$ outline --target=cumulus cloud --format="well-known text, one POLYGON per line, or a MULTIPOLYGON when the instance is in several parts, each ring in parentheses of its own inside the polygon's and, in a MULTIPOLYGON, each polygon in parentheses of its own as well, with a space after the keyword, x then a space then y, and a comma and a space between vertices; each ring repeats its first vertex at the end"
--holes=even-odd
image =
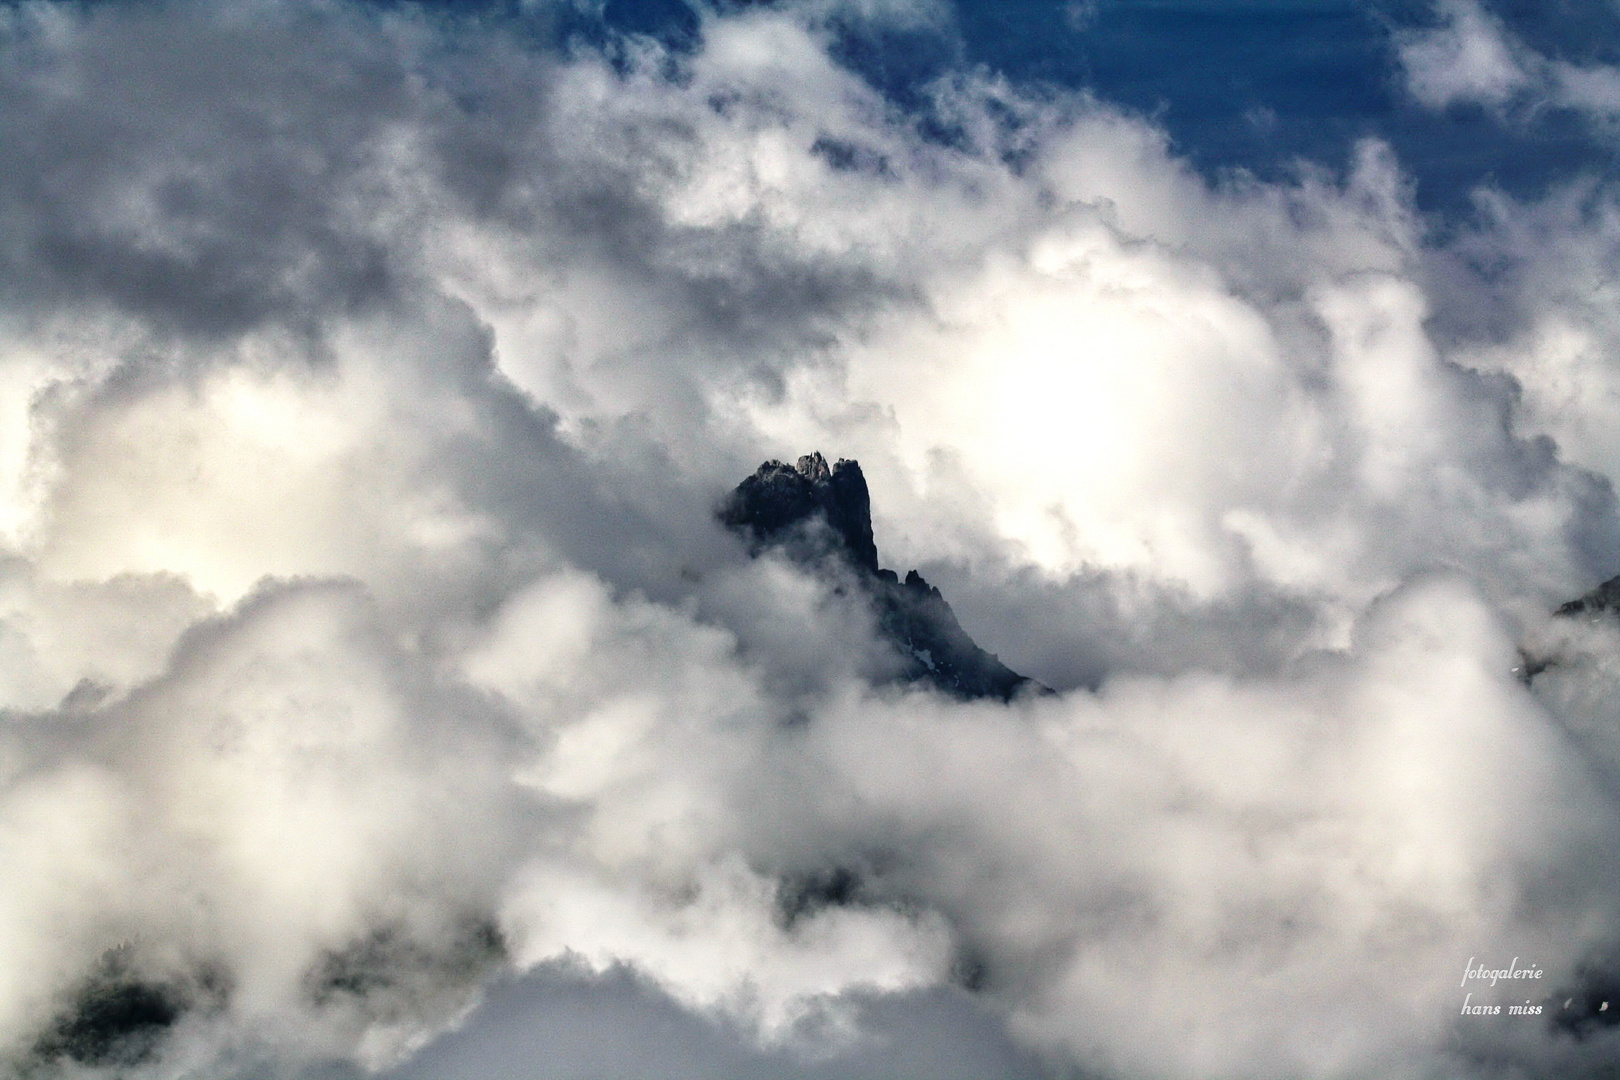
POLYGON ((1473 102, 1493 106, 1503 106, 1517 93, 1528 88, 1533 80, 1519 46, 1508 34, 1500 21, 1475 0, 1444 0, 1436 6, 1442 25, 1432 29, 1401 31, 1397 36, 1399 55, 1406 70, 1408 90, 1425 105, 1439 109, 1458 102, 1473 102))
POLYGON ((1584 117, 1612 140, 1615 120, 1620 114, 1620 69, 1600 63, 1578 63, 1537 52, 1515 36, 1480 0, 1439 0, 1433 7, 1441 23, 1435 28, 1396 31, 1395 39, 1398 56, 1405 73, 1406 88, 1418 102, 1435 110, 1466 102, 1501 111, 1529 114, 1548 109, 1569 110, 1584 117))
MULTIPOLYGON (((694 40, 668 47, 642 34, 550 39, 547 12, 453 14, 324 2, 13 7, 0 20, 0 129, 14 161, 0 188, 0 916, 0 1055, 20 1075, 310 1075, 1065 1076, 1597 1075, 1614 1036, 1572 1040, 1542 1020, 1485 1024, 1459 1013, 1468 958, 1535 960, 1549 995, 1616 947, 1617 750, 1609 690, 1620 638, 1547 613, 1616 571, 1607 276, 1617 248, 1610 193, 1591 184, 1528 206, 1497 198, 1472 232, 1436 243, 1389 148, 1364 141, 1344 173, 1210 182, 1176 156, 1161 129, 1085 93, 1019 86, 983 69, 949 69, 903 108, 838 60, 840 33, 946 25, 938 5, 819 4, 703 8, 694 40), (714 521, 716 501, 760 461, 816 449, 862 461, 884 565, 924 568, 981 643, 1058 692, 977 704, 884 684, 874 616, 838 574, 747 550, 714 521), (1558 660, 1527 688, 1520 648, 1558 660)), ((1398 43, 1424 102, 1514 100, 1529 63, 1478 7, 1451 5, 1445 27, 1398 43)))

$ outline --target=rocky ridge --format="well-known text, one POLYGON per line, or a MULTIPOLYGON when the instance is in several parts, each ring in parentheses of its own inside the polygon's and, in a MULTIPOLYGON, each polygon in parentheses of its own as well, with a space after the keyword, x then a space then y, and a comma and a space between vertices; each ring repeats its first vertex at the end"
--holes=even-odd
MULTIPOLYGON (((1589 621, 1600 620, 1611 615, 1620 614, 1620 575, 1603 582, 1599 586, 1578 598, 1564 603, 1553 612, 1554 618, 1569 619, 1583 618, 1589 621)), ((1568 661, 1556 647, 1549 649, 1521 645, 1519 649, 1520 663, 1514 672, 1529 687, 1537 676, 1568 661)))
POLYGON ((776 546, 807 566, 832 558, 848 568, 871 603, 881 637, 893 648, 900 662, 899 681, 930 684, 958 698, 1010 700, 1022 688, 1042 690, 1039 684, 1007 668, 995 655, 980 648, 962 628, 941 593, 913 569, 902 580, 896 572, 881 568, 871 526, 869 490, 858 462, 842 459, 830 466, 819 452, 800 457, 795 465, 769 460, 739 484, 718 509, 717 516, 728 527, 749 539, 753 552, 776 546))

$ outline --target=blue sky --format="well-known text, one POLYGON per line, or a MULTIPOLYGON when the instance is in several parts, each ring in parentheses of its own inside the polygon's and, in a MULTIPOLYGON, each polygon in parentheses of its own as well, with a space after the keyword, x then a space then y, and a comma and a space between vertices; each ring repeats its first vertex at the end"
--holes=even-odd
MULTIPOLYGON (((944 69, 964 63, 983 64, 1017 81, 1086 89, 1152 118, 1170 132, 1176 150, 1212 176, 1242 169, 1269 180, 1292 175, 1302 161, 1342 170, 1358 138, 1387 139, 1414 180, 1419 206, 1446 216, 1466 214, 1472 190, 1487 183, 1520 197, 1533 197, 1579 172, 1605 175, 1615 167, 1614 132, 1597 132, 1579 113, 1554 106, 1512 115, 1467 101, 1442 109, 1426 108, 1407 93, 1394 36, 1439 25, 1436 7, 1421 0, 1012 0, 978 3, 953 0, 948 24, 921 31, 852 36, 844 54, 853 65, 901 100, 944 69)), ((1510 33, 1548 59, 1602 65, 1620 60, 1620 10, 1609 4, 1568 0, 1544 3, 1494 1, 1483 5, 1510 33)), ((608 25, 669 40, 687 40, 695 22, 682 0, 613 0, 600 8, 608 25)))

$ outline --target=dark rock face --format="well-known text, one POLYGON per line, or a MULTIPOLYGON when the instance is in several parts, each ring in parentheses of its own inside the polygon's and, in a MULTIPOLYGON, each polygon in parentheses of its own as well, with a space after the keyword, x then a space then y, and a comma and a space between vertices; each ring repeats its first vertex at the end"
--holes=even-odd
POLYGON ((869 491, 857 461, 840 460, 829 468, 821 453, 803 456, 793 468, 779 461, 767 461, 732 492, 717 511, 721 522, 750 538, 756 550, 778 545, 803 562, 835 557, 850 567, 870 599, 880 631, 899 656, 901 681, 929 683, 963 699, 992 698, 1007 701, 1022 687, 1038 688, 1038 684, 1012 671, 970 639, 937 589, 912 570, 902 582, 894 571, 880 569, 871 527, 869 491))
POLYGON ((377 928, 343 948, 327 952, 306 977, 306 988, 313 1003, 321 1007, 345 998, 354 1003, 368 1003, 372 1008, 388 1011, 390 1003, 426 990, 471 986, 507 955, 507 945, 497 925, 487 918, 471 917, 455 927, 449 941, 432 946, 414 939, 407 933, 388 927, 377 928))
MULTIPOLYGON (((79 1076, 75 1067, 118 1070, 140 1066, 158 1057, 172 1028, 189 1012, 214 1013, 224 1007, 230 990, 228 974, 208 964, 191 971, 157 978, 138 971, 128 958, 125 945, 106 952, 97 966, 61 1005, 61 1011, 43 1031, 18 1065, 22 1076, 58 1076, 64 1069, 79 1076)), ((11 1075, 1 1063, 0 1072, 11 1075)))
POLYGON ((185 1006, 180 994, 172 987, 123 978, 94 982, 84 988, 71 1008, 40 1038, 33 1051, 41 1059, 65 1058, 91 1067, 134 1066, 151 1059, 163 1034, 178 1020, 185 1006))
POLYGON ((1620 576, 1606 581, 1590 592, 1579 598, 1565 603, 1558 608, 1556 614, 1562 616, 1585 615, 1597 615, 1603 612, 1620 610, 1620 576))
POLYGON ((866 483, 857 462, 840 460, 830 468, 820 452, 799 458, 796 468, 775 460, 764 463, 738 486, 718 512, 723 523, 734 529, 747 532, 760 545, 784 542, 791 538, 814 539, 809 535, 816 524, 824 524, 851 564, 874 573, 878 570, 877 554, 870 523, 870 500, 866 483))
MULTIPOLYGON (((1557 617, 1598 620, 1612 613, 1620 613, 1620 575, 1602 583, 1598 587, 1578 598, 1560 605, 1553 614, 1557 617)), ((1526 686, 1533 685, 1534 678, 1551 668, 1560 667, 1568 659, 1555 653, 1547 654, 1538 653, 1521 646, 1519 650, 1520 663, 1513 671, 1526 686)))
POLYGON ((1037 684, 1006 667, 996 656, 980 648, 962 628, 938 589, 930 585, 913 569, 899 583, 893 571, 878 571, 879 588, 875 589, 880 629, 897 647, 906 664, 902 677, 908 681, 927 681, 963 699, 992 698, 1009 701, 1021 686, 1037 684))

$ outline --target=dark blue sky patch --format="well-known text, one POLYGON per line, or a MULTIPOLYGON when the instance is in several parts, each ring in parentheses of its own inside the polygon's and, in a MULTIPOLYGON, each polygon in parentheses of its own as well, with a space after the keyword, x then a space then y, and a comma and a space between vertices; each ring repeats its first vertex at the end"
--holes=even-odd
POLYGON ((602 19, 616 31, 650 36, 673 48, 682 49, 691 47, 697 40, 699 29, 699 19, 693 8, 682 0, 607 0, 603 7, 602 19))
POLYGON ((962 29, 972 57, 1019 78, 1093 89, 1105 99, 1153 116, 1168 128, 1177 150, 1206 172, 1239 167, 1269 178, 1289 169, 1300 156, 1336 167, 1343 164, 1355 139, 1374 130, 1373 118, 1388 111, 1385 35, 1377 24, 1350 4, 1317 5, 1193 4, 1102 4, 1081 30, 1065 19, 1064 5, 1045 0, 1016 0, 1000 5, 961 4, 962 29))
MULTIPOLYGON (((1288 179, 1306 162, 1343 173, 1360 139, 1375 137, 1389 142, 1414 183, 1416 202, 1441 225, 1470 216, 1474 189, 1489 184, 1528 200, 1579 174, 1612 175, 1616 170, 1614 139, 1566 109, 1520 110, 1503 115, 1467 103, 1436 112, 1415 102, 1405 89, 1393 34, 1440 25, 1432 0, 975 0, 954 0, 954 26, 893 28, 856 20, 834 24, 833 56, 879 88, 895 105, 918 116, 918 131, 950 143, 951 129, 927 117, 929 83, 950 72, 979 65, 1021 84, 1092 90, 1101 98, 1152 118, 1169 132, 1174 150, 1211 179, 1241 171, 1266 180, 1288 179)), ((518 18, 558 43, 608 48, 624 34, 654 38, 677 54, 697 46, 699 0, 565 0, 523 12, 513 3, 440 0, 429 7, 518 18)), ((1590 0, 1487 0, 1486 5, 1513 37, 1540 55, 1579 64, 1620 63, 1620 8, 1590 0)), ((771 0, 717 0, 706 7, 723 10, 772 5, 771 0)))
MULTIPOLYGON (((1102 0, 1078 21, 1060 0, 961 0, 957 6, 967 57, 1018 78, 1092 89, 1105 99, 1154 116, 1170 133, 1174 148, 1208 176, 1239 169, 1269 180, 1291 175, 1301 160, 1342 171, 1357 140, 1373 136, 1392 143, 1404 168, 1415 178, 1419 207, 1449 216, 1467 213, 1474 188, 1489 183, 1528 198, 1584 169, 1610 169, 1613 157, 1580 118, 1556 110, 1515 118, 1501 118, 1473 105, 1435 113, 1406 95, 1391 32, 1435 25, 1432 5, 1411 0, 1271 0, 1102 0)), ((1597 31, 1616 22, 1613 12, 1599 17, 1568 4, 1515 3, 1500 12, 1510 31, 1553 55, 1601 57, 1620 37, 1597 31), (1594 37, 1606 44, 1601 48, 1579 43, 1594 37)))
POLYGON ((1511 32, 1526 45, 1543 55, 1581 65, 1620 63, 1620 8, 1603 0, 1483 0, 1485 8, 1501 19, 1511 32))

